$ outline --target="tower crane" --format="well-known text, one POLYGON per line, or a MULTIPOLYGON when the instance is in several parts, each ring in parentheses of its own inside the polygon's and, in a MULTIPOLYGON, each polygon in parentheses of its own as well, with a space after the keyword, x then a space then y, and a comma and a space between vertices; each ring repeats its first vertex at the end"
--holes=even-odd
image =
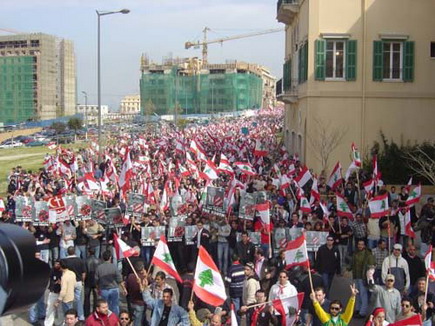
POLYGON ((1 31, 12 34, 21 34, 22 32, 16 30, 3 28, 0 28, 0 32, 1 31))
POLYGON ((239 39, 256 36, 283 31, 286 29, 282 28, 269 29, 260 31, 242 34, 237 35, 233 36, 225 37, 219 39, 209 40, 207 38, 207 32, 211 30, 210 28, 206 27, 202 31, 204 36, 202 41, 190 42, 189 41, 185 43, 185 49, 188 49, 192 47, 197 48, 202 47, 202 52, 203 64, 207 64, 208 44, 221 43, 221 44, 226 41, 239 39))

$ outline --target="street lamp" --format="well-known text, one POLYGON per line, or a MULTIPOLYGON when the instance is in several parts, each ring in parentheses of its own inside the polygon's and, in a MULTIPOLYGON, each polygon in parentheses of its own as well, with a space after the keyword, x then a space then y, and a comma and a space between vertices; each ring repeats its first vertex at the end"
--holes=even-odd
POLYGON ((83 91, 82 92, 83 96, 84 94, 85 102, 85 128, 86 128, 85 133, 85 137, 86 141, 87 139, 88 133, 87 135, 88 123, 87 109, 88 101, 88 96, 87 92, 83 91))
POLYGON ((98 163, 100 164, 102 160, 102 150, 101 133, 102 121, 101 98, 101 52, 100 41, 101 37, 100 28, 100 20, 101 16, 121 13, 122 14, 127 14, 131 11, 128 9, 124 9, 117 11, 100 11, 96 10, 98 24, 97 27, 97 90, 98 96, 97 94, 98 116, 98 144, 99 148, 98 157, 98 163))

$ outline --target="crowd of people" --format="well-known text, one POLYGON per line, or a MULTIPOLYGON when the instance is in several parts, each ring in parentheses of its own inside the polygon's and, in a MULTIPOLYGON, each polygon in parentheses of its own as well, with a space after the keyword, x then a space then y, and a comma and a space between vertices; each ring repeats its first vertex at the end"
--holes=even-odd
POLYGON ((435 209, 433 198, 428 198, 420 210, 407 204, 411 187, 403 186, 399 192, 377 180, 371 189, 364 186, 373 176, 359 168, 337 182, 331 182, 322 171, 318 176, 311 171, 305 182, 306 169, 296 154, 291 157, 277 136, 282 131, 282 109, 268 109, 255 116, 190 125, 181 130, 170 124, 162 124, 159 130, 147 131, 140 135, 123 133, 109 136, 99 165, 99 150, 95 143, 75 151, 58 147, 54 153, 46 156, 43 169, 30 172, 19 166, 11 170, 1 222, 18 224, 35 234, 37 257, 51 265, 50 281, 47 292, 29 311, 29 321, 34 325, 168 325, 230 325, 233 311, 238 325, 282 325, 280 314, 271 303, 274 299, 305 294, 301 309, 288 312, 295 316, 296 322, 305 325, 348 325, 352 318, 365 319, 368 325, 387 325, 419 314, 426 325, 431 325, 434 316, 435 282, 429 278, 423 258, 434 243, 435 209), (46 201, 69 195, 84 196, 105 202, 108 208, 120 208, 125 226, 112 225, 100 217, 85 219, 62 215, 57 205, 57 221, 21 221, 17 214, 17 198, 24 197, 33 202, 46 201), (144 241, 142 228, 164 226, 167 233, 174 216, 182 220, 184 226, 196 226, 191 243, 182 235, 168 243, 174 263, 183 281, 176 283, 158 267, 151 263, 158 240, 144 241), (204 247, 214 260, 225 281, 228 298, 222 306, 216 308, 192 294, 195 266, 200 246, 204 247), (286 268, 285 250, 292 233, 314 231, 325 235, 322 242, 309 252, 310 266, 286 268), (245 203, 246 194, 264 193, 270 209, 270 223, 265 224, 255 209, 251 216, 245 203), (336 277, 351 278, 350 297, 345 309, 331 289, 336 277), (388 215, 374 218, 367 204, 370 199, 386 194, 390 208, 388 215), (209 186, 224 189, 223 203, 215 202, 225 213, 207 210, 205 203, 209 186), (129 193, 142 194, 145 200, 139 214, 130 214, 128 208, 129 193), (120 257, 114 245, 116 234, 136 252, 128 259, 120 257), (408 232, 406 214, 410 214, 413 231, 419 231, 419 242, 408 232), (343 199, 350 212, 343 215, 337 201, 338 196, 343 199), (274 241, 283 230, 286 236, 283 241, 274 241), (304 199, 309 201, 308 207, 303 204, 304 199))

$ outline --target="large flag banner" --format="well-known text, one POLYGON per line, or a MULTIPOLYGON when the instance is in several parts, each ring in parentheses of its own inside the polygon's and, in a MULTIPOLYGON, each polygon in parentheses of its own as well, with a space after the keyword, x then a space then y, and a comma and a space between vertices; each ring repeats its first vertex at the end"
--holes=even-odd
POLYGON ((350 209, 348 205, 345 201, 344 197, 340 194, 336 193, 337 214, 337 215, 342 217, 346 217, 350 219, 353 219, 353 214, 350 209))
POLYGON ((416 314, 416 315, 406 319, 392 323, 389 324, 389 326, 419 326, 423 325, 421 316, 420 314, 416 314))
POLYGON ((177 271, 175 266, 167 244, 166 239, 164 235, 162 235, 154 253, 151 263, 157 266, 163 270, 168 274, 174 278, 179 282, 182 283, 182 279, 177 271))
POLYGON ((137 251, 129 246, 121 239, 120 239, 116 233, 114 233, 113 236, 115 251, 117 260, 124 258, 127 258, 133 256, 137 254, 137 251))
POLYGON ((413 189, 409 195, 409 196, 406 201, 406 205, 408 206, 412 206, 416 204, 420 201, 422 189, 421 188, 421 184, 419 184, 413 189))
POLYGON ((268 155, 268 151, 267 149, 261 141, 257 139, 256 142, 254 151, 254 155, 257 156, 266 156, 268 155))
POLYGON ((301 196, 300 201, 300 210, 305 213, 309 213, 311 212, 311 208, 310 204, 305 196, 301 196))
POLYGON ((386 193, 383 195, 377 196, 373 198, 373 199, 369 201, 369 208, 371 213, 370 217, 373 218, 380 218, 389 214, 388 193, 386 193))
POLYGON ((268 226, 270 223, 270 204, 267 200, 265 203, 259 204, 256 205, 256 210, 258 211, 260 219, 263 225, 268 226))
POLYGON ((433 280, 435 280, 435 262, 432 261, 432 246, 429 246, 428 250, 425 255, 424 257, 425 265, 429 278, 430 278, 433 280))
POLYGON ((305 236, 303 233, 301 236, 292 241, 288 242, 285 253, 286 269, 296 266, 309 266, 309 259, 307 254, 307 250, 305 236))
POLYGON ((281 316, 281 324, 279 325, 286 326, 293 326, 295 322, 302 305, 304 296, 304 292, 299 293, 295 296, 288 297, 276 299, 272 301, 273 306, 275 310, 279 312, 281 316))
POLYGON ((411 216, 409 207, 406 208, 405 219, 405 234, 410 237, 415 239, 416 235, 412 227, 411 220, 411 216))
POLYGON ((303 188, 305 184, 311 180, 312 176, 307 166, 304 166, 302 170, 300 171, 298 176, 295 179, 295 180, 299 185, 302 189, 303 188))
POLYGON ((200 299, 206 303, 216 307, 222 305, 227 298, 225 287, 221 274, 213 260, 204 247, 200 245, 194 279, 193 291, 198 297, 200 299))
POLYGON ((342 168, 340 162, 337 162, 330 176, 327 184, 330 188, 334 190, 338 187, 339 187, 342 182, 342 168))
POLYGON ((246 162, 235 162, 234 165, 238 168, 240 169, 241 173, 252 176, 256 175, 256 173, 254 169, 250 163, 246 162))

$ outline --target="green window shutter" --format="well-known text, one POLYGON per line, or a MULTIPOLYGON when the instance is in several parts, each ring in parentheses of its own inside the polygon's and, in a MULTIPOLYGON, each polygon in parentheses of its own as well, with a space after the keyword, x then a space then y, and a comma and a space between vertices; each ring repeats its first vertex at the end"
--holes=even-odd
POLYGON ((308 41, 307 41, 304 46, 305 49, 304 50, 304 81, 307 81, 308 79, 308 41))
POLYGON ((298 83, 301 84, 302 82, 302 63, 303 51, 303 47, 300 47, 298 53, 298 83))
POLYGON ((403 74, 403 81, 408 82, 412 82, 414 79, 414 51, 415 45, 413 41, 406 41, 404 43, 403 74))
POLYGON ((291 60, 289 60, 285 62, 283 72, 283 88, 285 92, 291 88, 291 60))
POLYGON ((354 81, 356 80, 357 58, 357 41, 355 40, 348 40, 346 43, 347 47, 346 56, 346 80, 350 81, 354 81))
POLYGON ((373 44, 373 81, 382 81, 383 77, 383 42, 381 41, 374 41, 373 44))
POLYGON ((325 73, 326 45, 326 41, 322 39, 317 39, 319 40, 315 40, 315 79, 318 80, 325 80, 325 73))

